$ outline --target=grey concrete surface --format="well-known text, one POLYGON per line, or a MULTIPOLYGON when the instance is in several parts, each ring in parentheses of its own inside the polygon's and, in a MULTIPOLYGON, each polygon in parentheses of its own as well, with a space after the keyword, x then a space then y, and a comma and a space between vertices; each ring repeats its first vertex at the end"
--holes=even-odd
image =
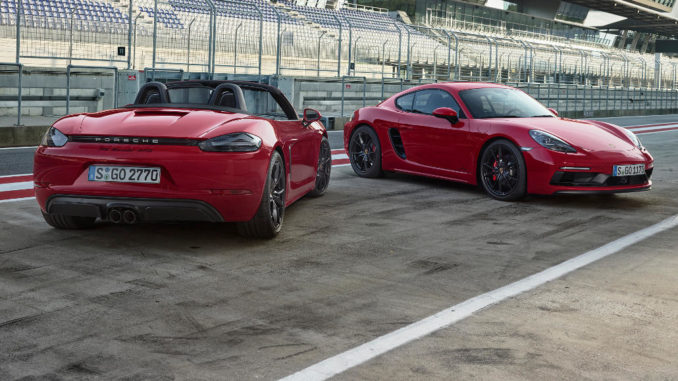
MULTIPOLYGON (((57 231, 45 225, 33 200, 0 205, 0 380, 28 377, 51 379, 277 379, 467 299, 522 278, 678 213, 674 164, 678 159, 678 133, 645 135, 642 140, 657 158, 653 191, 612 196, 532 197, 523 202, 505 203, 491 200, 474 187, 406 175, 391 175, 381 179, 358 179, 348 167, 334 168, 329 192, 322 198, 302 200, 288 209, 283 233, 273 241, 252 241, 236 236, 232 225, 195 224, 119 226, 102 225, 87 231, 57 231)), ((532 378, 531 368, 518 362, 515 369, 520 378, 532 378)), ((598 325, 577 327, 592 338, 599 337, 598 325)), ((655 379, 664 375, 649 367, 637 370, 655 379)), ((653 324, 653 320, 637 321, 639 331, 653 324)), ((668 234, 668 247, 677 247, 676 237, 668 234)), ((560 330, 559 321, 554 319, 550 333, 560 330)), ((590 373, 581 368, 574 378, 583 378, 590 373)), ((449 378, 449 374, 433 373, 433 378, 449 378)), ((675 261, 658 264, 671 269, 675 261)), ((627 308, 633 308, 633 297, 629 295, 627 308)), ((370 377, 380 379, 379 374, 368 371, 370 377)))
POLYGON ((599 380, 603 379, 626 380, 678 380, 678 330, 678 292, 676 236, 678 229, 673 229, 516 298, 485 310, 470 318, 384 355, 339 376, 335 380, 428 380, 433 379, 530 380, 599 380))
POLYGON ((23 174, 28 174, 33 172, 33 158, 36 148, 32 147, 23 148, 0 149, 0 176, 23 174))
POLYGON ((606 121, 610 123, 616 124, 620 126, 631 126, 652 124, 669 123, 678 123, 678 114, 669 114, 667 115, 636 116, 613 117, 605 118, 594 118, 597 120, 606 121))

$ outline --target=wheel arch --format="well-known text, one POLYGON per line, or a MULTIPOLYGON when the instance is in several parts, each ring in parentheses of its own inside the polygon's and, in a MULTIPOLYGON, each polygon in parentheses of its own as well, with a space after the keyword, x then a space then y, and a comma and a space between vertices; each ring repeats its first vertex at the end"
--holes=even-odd
POLYGON ((346 152, 348 155, 348 150, 350 143, 351 140, 356 130, 364 126, 369 128, 374 132, 377 137, 381 150, 380 154, 383 160, 384 147, 383 142, 382 144, 381 138, 377 129, 372 123, 365 121, 360 121, 362 122, 356 124, 352 129, 349 134, 346 148, 346 152))
POLYGON ((521 147, 514 139, 508 136, 504 135, 495 135, 486 139, 486 140, 481 147, 475 156, 475 176, 474 176, 476 183, 475 185, 481 185, 480 174, 480 165, 481 161, 480 159, 483 153, 488 146, 494 142, 498 140, 506 140, 510 142, 517 148, 521 155, 525 164, 525 168, 526 182, 529 175, 527 167, 527 161, 523 152, 520 147, 521 147))

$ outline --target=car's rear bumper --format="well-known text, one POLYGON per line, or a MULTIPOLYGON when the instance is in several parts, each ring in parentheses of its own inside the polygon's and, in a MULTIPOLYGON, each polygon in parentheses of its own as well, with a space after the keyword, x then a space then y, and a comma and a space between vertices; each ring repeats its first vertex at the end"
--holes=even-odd
POLYGON ((46 202, 46 212, 52 214, 98 218, 109 221, 111 212, 117 211, 121 215, 126 211, 132 211, 134 215, 134 222, 188 221, 220 222, 224 221, 220 213, 213 207, 204 201, 194 200, 168 199, 153 199, 118 197, 99 197, 64 195, 53 195, 46 202))
MULTIPOLYGON (((255 215, 260 203, 268 166, 270 151, 263 149, 255 152, 235 153, 220 153, 204 152, 196 147, 175 146, 141 147, 114 147, 117 151, 112 152, 111 148, 103 145, 79 143, 69 143, 62 148, 40 147, 35 154, 34 177, 36 199, 43 210, 50 213, 48 203, 52 197, 67 196, 72 198, 144 200, 166 202, 191 200, 206 204, 218 213, 221 220, 229 222, 248 221, 255 215), (111 165, 161 168, 160 184, 123 183, 90 181, 88 177, 88 168, 92 165, 111 165)), ((168 216, 167 220, 186 220, 186 218, 168 216)), ((205 218, 198 216, 198 222, 205 218)))

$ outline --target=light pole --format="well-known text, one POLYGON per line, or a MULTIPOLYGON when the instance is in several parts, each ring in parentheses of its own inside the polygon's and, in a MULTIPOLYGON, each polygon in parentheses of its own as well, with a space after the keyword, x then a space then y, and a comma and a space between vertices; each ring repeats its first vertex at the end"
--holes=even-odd
MULTIPOLYGON (((388 40, 385 40, 382 45, 382 84, 383 82, 385 65, 385 47, 388 42, 388 40)), ((383 90, 382 92, 382 99, 383 97, 383 90)))
POLYGON ((132 65, 132 68, 136 68, 136 64, 137 46, 137 31, 138 19, 143 19, 144 17, 142 12, 139 12, 135 18, 134 19, 134 40, 133 45, 134 49, 134 53, 132 65))
POLYGON ((238 32, 242 25, 241 21, 237 26, 235 30, 234 41, 234 58, 233 73, 235 76, 237 69, 237 56, 238 50, 237 52, 238 44, 238 32))
POLYGON ((435 82, 439 81, 438 80, 437 75, 437 49, 441 47, 443 45, 438 44, 434 49, 433 56, 434 56, 433 67, 433 77, 435 82))
POLYGON ((187 72, 190 79, 190 68, 191 64, 190 62, 191 42, 192 26, 196 18, 194 17, 189 24, 188 28, 187 53, 187 72))
POLYGON ((128 53, 127 68, 128 70, 131 69, 131 63, 132 41, 132 24, 133 4, 133 0, 129 0, 128 7, 128 50, 127 55, 128 53))
POLYGON ((321 44, 321 40, 323 37, 327 32, 325 29, 320 35, 318 39, 317 62, 317 77, 320 77, 320 62, 321 44))
MULTIPOLYGON (((357 47, 358 43, 362 36, 358 36, 354 44, 353 63, 353 73, 354 77, 356 75, 357 57, 357 47)), ((349 74, 350 76, 350 71, 349 74)))

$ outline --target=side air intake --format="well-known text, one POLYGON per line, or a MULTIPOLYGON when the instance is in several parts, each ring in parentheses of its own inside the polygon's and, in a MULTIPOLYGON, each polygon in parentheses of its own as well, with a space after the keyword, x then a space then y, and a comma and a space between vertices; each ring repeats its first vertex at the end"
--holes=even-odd
POLYGON ((401 136, 399 132, 396 128, 389 128, 389 134, 390 140, 396 154, 402 159, 406 159, 406 155, 403 143, 401 136))

